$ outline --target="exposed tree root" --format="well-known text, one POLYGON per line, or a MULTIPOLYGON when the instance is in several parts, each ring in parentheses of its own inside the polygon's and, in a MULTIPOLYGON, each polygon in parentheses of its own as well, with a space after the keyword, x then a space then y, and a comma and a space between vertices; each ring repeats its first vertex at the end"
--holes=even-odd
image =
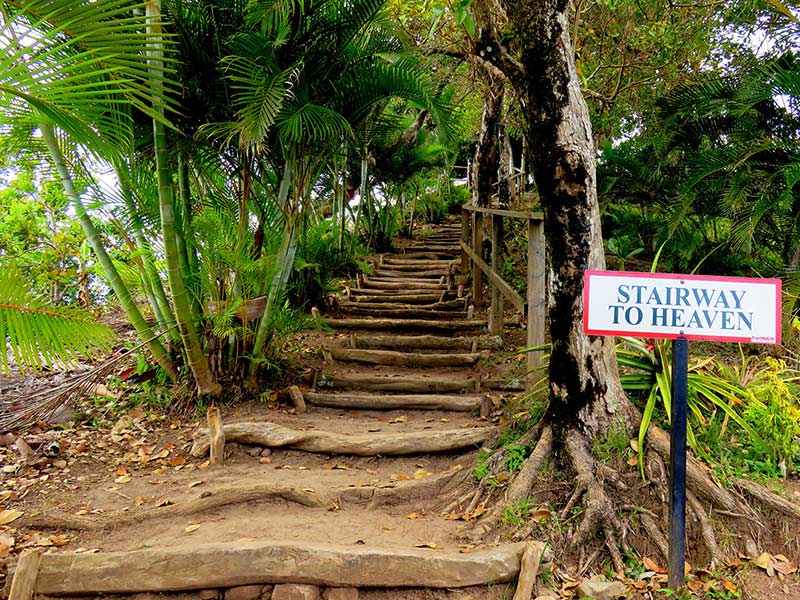
MULTIPOLYGON (((573 490, 559 507, 558 530, 551 529, 551 543, 570 547, 577 553, 578 575, 582 575, 604 556, 610 557, 615 570, 625 570, 622 551, 633 543, 644 557, 656 549, 664 560, 668 561, 668 543, 665 532, 668 526, 669 484, 667 466, 670 442, 667 434, 651 425, 648 435, 649 446, 645 462, 646 483, 641 482, 637 473, 617 469, 596 461, 592 453, 588 435, 577 429, 563 431, 554 439, 553 431, 545 420, 516 441, 515 445, 529 446, 539 437, 532 452, 506 490, 482 519, 468 530, 467 537, 472 541, 495 541, 502 533, 497 529, 508 509, 534 493, 534 484, 546 459, 551 456, 558 457, 560 467, 572 472, 573 478, 567 483, 573 490), (628 520, 618 516, 627 513, 637 515, 638 533, 628 529, 628 520), (638 503, 649 496, 657 506, 643 507, 638 503)), ((716 482, 708 466, 689 456, 687 464, 687 532, 692 560, 696 564, 706 560, 711 568, 720 566, 738 550, 757 557, 768 531, 758 512, 750 506, 742 494, 749 496, 763 507, 800 523, 800 506, 751 481, 736 481, 736 489, 730 491, 716 482), (719 538, 717 528, 721 523, 725 516, 725 537, 719 538), (718 539, 725 539, 724 548, 718 539)), ((492 490, 463 494, 448 506, 448 510, 467 505, 466 514, 471 514, 480 503, 487 503, 492 490)), ((495 480, 507 470, 508 449, 501 449, 488 460, 489 473, 495 480)), ((509 535, 515 540, 525 540, 536 536, 542 524, 532 519, 509 535)))
POLYGON ((770 508, 800 521, 800 506, 770 491, 762 485, 752 481, 742 479, 738 479, 735 484, 760 502, 770 508))
POLYGON ((602 531, 605 541, 616 570, 623 570, 624 566, 620 551, 620 541, 624 540, 625 532, 622 524, 616 516, 616 507, 607 494, 601 481, 595 476, 596 466, 583 435, 575 430, 566 435, 565 444, 568 457, 576 473, 576 489, 562 513, 562 519, 566 517, 580 497, 584 497, 585 514, 572 539, 572 543, 575 547, 587 545, 602 531))
POLYGON ((648 511, 642 511, 639 515, 639 521, 645 531, 658 549, 666 563, 669 558, 669 549, 668 542, 662 530, 648 511))
POLYGON ((687 492, 687 500, 689 508, 699 522, 702 538, 711 558, 710 566, 711 570, 715 569, 718 565, 724 563, 725 558, 718 545, 713 528, 707 516, 707 513, 700 501, 692 492, 687 492))
MULTIPOLYGON (((734 495, 720 486, 712 479, 708 467, 690 455, 687 459, 687 487, 700 496, 711 502, 713 506, 730 511, 739 511, 741 507, 734 495)), ((669 461, 669 453, 670 443, 669 436, 662 430, 652 425, 648 428, 647 440, 655 450, 665 461, 669 461)))
MULTIPOLYGON (((480 444, 489 438, 495 430, 491 427, 383 434, 349 434, 312 430, 297 430, 266 422, 234 423, 223 426, 227 441, 270 447, 289 447, 307 451, 334 454, 350 454, 359 456, 400 455, 446 451, 470 447, 480 444)), ((205 456, 209 449, 208 429, 197 429, 193 435, 194 442, 190 452, 195 457, 205 456)))
POLYGON ((483 538, 489 531, 497 527, 501 520, 506 509, 528 496, 535 480, 545 461, 552 452, 552 431, 550 427, 545 427, 532 453, 526 460, 521 470, 510 485, 503 501, 498 503, 475 525, 468 535, 470 539, 478 540, 483 538))
POLYGON ((50 529, 89 530, 99 530, 134 524, 150 519, 161 518, 170 518, 192 515, 203 511, 235 504, 278 499, 312 507, 323 506, 323 501, 313 490, 296 488, 291 486, 270 484, 255 485, 221 488, 194 499, 138 512, 107 515, 102 518, 66 515, 51 515, 43 514, 32 518, 28 523, 29 527, 50 529))

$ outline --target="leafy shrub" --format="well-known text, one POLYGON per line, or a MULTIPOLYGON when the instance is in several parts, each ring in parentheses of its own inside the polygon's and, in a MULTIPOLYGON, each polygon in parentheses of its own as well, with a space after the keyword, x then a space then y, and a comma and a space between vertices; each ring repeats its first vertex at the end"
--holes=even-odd
POLYGON ((359 259, 363 253, 361 248, 345 242, 342 248, 338 247, 340 234, 334 221, 324 220, 308 228, 300 238, 293 270, 290 276, 287 291, 288 297, 292 305, 300 308, 319 304, 323 302, 324 296, 335 289, 335 278, 351 275, 360 267, 359 259))

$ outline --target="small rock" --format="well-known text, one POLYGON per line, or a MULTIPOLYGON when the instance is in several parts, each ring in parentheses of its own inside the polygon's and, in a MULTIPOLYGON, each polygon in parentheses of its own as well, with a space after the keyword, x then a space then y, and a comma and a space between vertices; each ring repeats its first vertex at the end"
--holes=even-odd
POLYGON ((272 596, 273 586, 271 585, 264 585, 263 587, 262 585, 261 596, 261 600, 271 600, 272 596))
POLYGON ((215 600, 220 597, 220 591, 216 589, 206 589, 204 590, 199 590, 197 593, 197 597, 201 600, 215 600))
POLYGON ((261 447, 255 446, 254 446, 247 449, 247 454, 253 457, 257 457, 260 456, 261 451, 261 447))
POLYGON ((224 600, 260 600, 262 592, 262 584, 250 585, 238 586, 226 589, 224 593, 224 600))
POLYGON ((359 593, 357 588, 328 588, 323 591, 323 600, 359 600, 359 593))
POLYGON ((537 596, 535 600, 559 600, 557 596, 549 595, 540 595, 542 596, 537 596))
POLYGON ((319 587, 311 585, 299 584, 279 584, 274 586, 272 594, 272 600, 320 600, 321 596, 321 591, 319 587))
POLYGON ((584 581, 578 587, 578 598, 591 598, 595 600, 616 600, 620 597, 624 597, 627 589, 626 585, 620 582, 596 581, 584 581))
POLYGON ((265 448, 261 450, 260 455, 262 457, 267 457, 271 455, 273 453, 272 452, 271 448, 265 448))

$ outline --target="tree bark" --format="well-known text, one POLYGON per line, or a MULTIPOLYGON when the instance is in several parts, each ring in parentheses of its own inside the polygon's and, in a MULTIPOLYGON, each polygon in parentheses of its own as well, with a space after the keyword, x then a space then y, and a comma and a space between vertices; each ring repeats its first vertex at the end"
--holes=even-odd
POLYGON ((505 81, 489 75, 484 95, 484 103, 479 136, 473 162, 473 180, 475 184, 472 189, 472 204, 478 206, 488 206, 498 180, 499 158, 499 144, 505 81))
POLYGON ((552 423, 579 428, 591 436, 603 435, 611 422, 621 419, 630 428, 637 418, 636 410, 626 399, 620 385, 612 337, 588 337, 582 332, 584 270, 605 268, 596 188, 595 153, 588 110, 580 88, 569 31, 569 0, 502 0, 513 29, 517 31, 524 68, 522 77, 509 77, 525 107, 527 147, 531 149, 530 161, 543 206, 548 257, 548 309, 551 350, 549 375, 551 400, 547 415, 552 423))

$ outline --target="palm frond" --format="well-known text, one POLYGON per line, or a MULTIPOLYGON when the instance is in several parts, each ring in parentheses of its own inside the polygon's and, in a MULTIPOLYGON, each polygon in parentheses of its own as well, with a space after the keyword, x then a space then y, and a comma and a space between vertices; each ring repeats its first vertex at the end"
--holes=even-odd
POLYGON ((15 271, 9 270, 0 273, 0 338, 3 342, 0 354, 0 372, 8 373, 10 367, 8 357, 9 347, 20 370, 40 368, 45 365, 52 367, 73 364, 80 359, 95 357, 109 350, 116 339, 116 334, 109 327, 100 324, 90 315, 78 311, 51 307, 36 299, 27 289, 24 277, 15 271))

